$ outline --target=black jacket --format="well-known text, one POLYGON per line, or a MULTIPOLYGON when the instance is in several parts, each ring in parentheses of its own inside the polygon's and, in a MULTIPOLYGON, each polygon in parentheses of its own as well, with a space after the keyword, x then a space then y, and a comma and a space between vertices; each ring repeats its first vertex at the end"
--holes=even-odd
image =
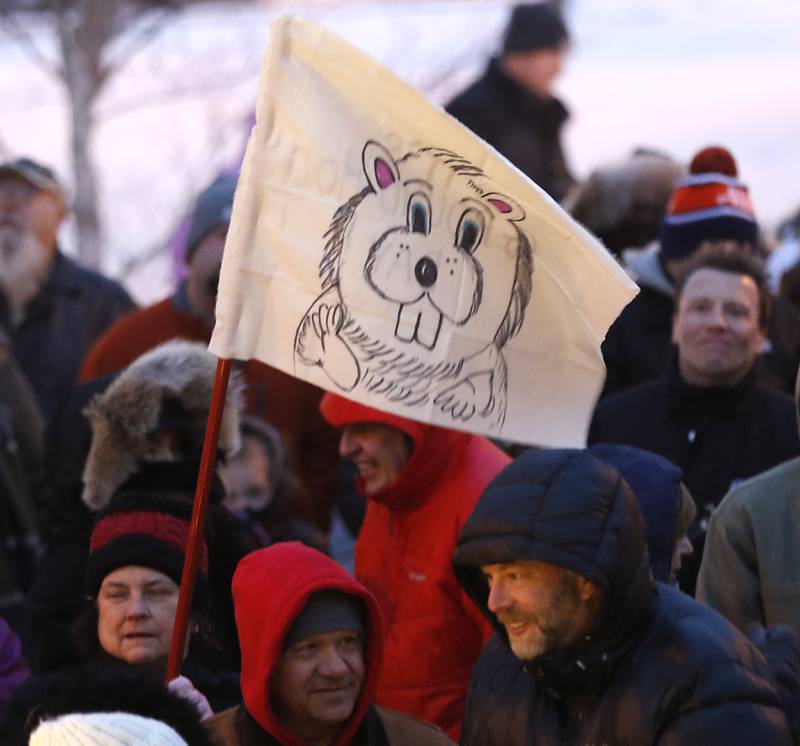
POLYGON ((790 397, 758 385, 753 370, 734 388, 692 386, 684 382, 673 359, 666 376, 601 400, 594 413, 588 436, 588 443, 620 443, 638 447, 663 456, 682 468, 684 480, 702 514, 703 507, 716 506, 732 485, 800 454, 794 401, 790 397))
POLYGON ((527 452, 501 473, 487 489, 461 533, 453 561, 457 577, 468 594, 493 623, 498 633, 484 650, 473 672, 461 744, 501 745, 528 744, 627 744, 631 746, 687 744, 788 744, 792 742, 779 697, 766 662, 737 630, 715 613, 677 591, 653 581, 649 571, 642 519, 631 491, 616 471, 584 451, 543 450, 527 452), (545 653, 523 668, 509 650, 505 630, 487 608, 488 589, 481 566, 523 559, 534 560, 565 567, 596 583, 603 592, 602 606, 587 636, 568 648, 545 653))
POLYGON ((499 59, 493 59, 482 77, 448 104, 445 110, 502 154, 556 200, 561 201, 574 181, 565 162, 560 137, 562 128, 569 115, 562 102, 555 98, 543 98, 523 88, 505 73, 499 59))
POLYGON ((588 443, 619 443, 635 446, 664 456, 682 469, 684 482, 694 498, 698 511, 694 532, 689 535, 695 545, 695 553, 686 560, 680 574, 681 587, 688 592, 693 592, 704 540, 705 526, 712 511, 733 485, 800 454, 794 402, 787 396, 756 384, 753 370, 734 388, 698 387, 685 384, 677 369, 677 361, 672 359, 667 376, 602 399, 595 410, 588 437, 588 443))
POLYGON ((47 420, 52 415, 57 406, 73 386, 83 359, 92 343, 119 317, 136 307, 124 289, 117 283, 95 272, 77 264, 58 252, 45 283, 38 293, 26 306, 24 317, 11 334, 13 353, 35 392, 47 420))

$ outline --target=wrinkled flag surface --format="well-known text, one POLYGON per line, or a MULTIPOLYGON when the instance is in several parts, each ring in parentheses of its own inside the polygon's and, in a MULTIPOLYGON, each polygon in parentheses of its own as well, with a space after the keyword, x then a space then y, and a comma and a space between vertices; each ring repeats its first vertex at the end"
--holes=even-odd
POLYGON ((379 64, 324 29, 294 18, 282 16, 274 22, 260 83, 257 113, 237 190, 221 274, 211 351, 220 358, 256 359, 364 404, 406 417, 524 443, 581 447, 605 372, 599 346, 610 324, 637 289, 602 246, 542 191, 495 151, 379 64))

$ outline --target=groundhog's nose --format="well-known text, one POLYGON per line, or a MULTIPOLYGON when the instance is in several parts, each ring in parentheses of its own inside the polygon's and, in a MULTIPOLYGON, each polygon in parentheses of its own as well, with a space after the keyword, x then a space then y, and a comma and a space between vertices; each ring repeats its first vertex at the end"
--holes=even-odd
POLYGON ((419 260, 415 266, 415 276, 420 285, 427 288, 432 286, 436 282, 438 274, 438 270, 435 262, 426 256, 419 260))

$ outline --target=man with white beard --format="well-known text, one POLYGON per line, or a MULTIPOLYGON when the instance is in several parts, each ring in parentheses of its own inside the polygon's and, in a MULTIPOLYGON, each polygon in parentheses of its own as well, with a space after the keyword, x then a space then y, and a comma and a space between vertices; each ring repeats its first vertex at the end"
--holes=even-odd
POLYGON ((47 419, 74 383, 79 365, 92 342, 118 317, 135 307, 122 286, 95 272, 80 266, 60 252, 57 240, 58 229, 67 213, 66 195, 52 170, 25 157, 0 165, 0 290, 5 297, 13 353, 39 399, 44 414, 47 419))

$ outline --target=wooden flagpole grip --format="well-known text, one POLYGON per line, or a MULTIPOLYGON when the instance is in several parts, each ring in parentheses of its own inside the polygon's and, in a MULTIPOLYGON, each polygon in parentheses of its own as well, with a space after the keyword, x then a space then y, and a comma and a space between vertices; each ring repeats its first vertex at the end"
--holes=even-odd
POLYGON ((180 674, 192 600, 198 568, 200 541, 203 537, 207 504, 214 472, 217 446, 228 385, 231 363, 231 359, 218 359, 214 385, 206 429, 198 479, 195 493, 188 545, 185 557, 166 673, 166 680, 170 681, 180 674))

